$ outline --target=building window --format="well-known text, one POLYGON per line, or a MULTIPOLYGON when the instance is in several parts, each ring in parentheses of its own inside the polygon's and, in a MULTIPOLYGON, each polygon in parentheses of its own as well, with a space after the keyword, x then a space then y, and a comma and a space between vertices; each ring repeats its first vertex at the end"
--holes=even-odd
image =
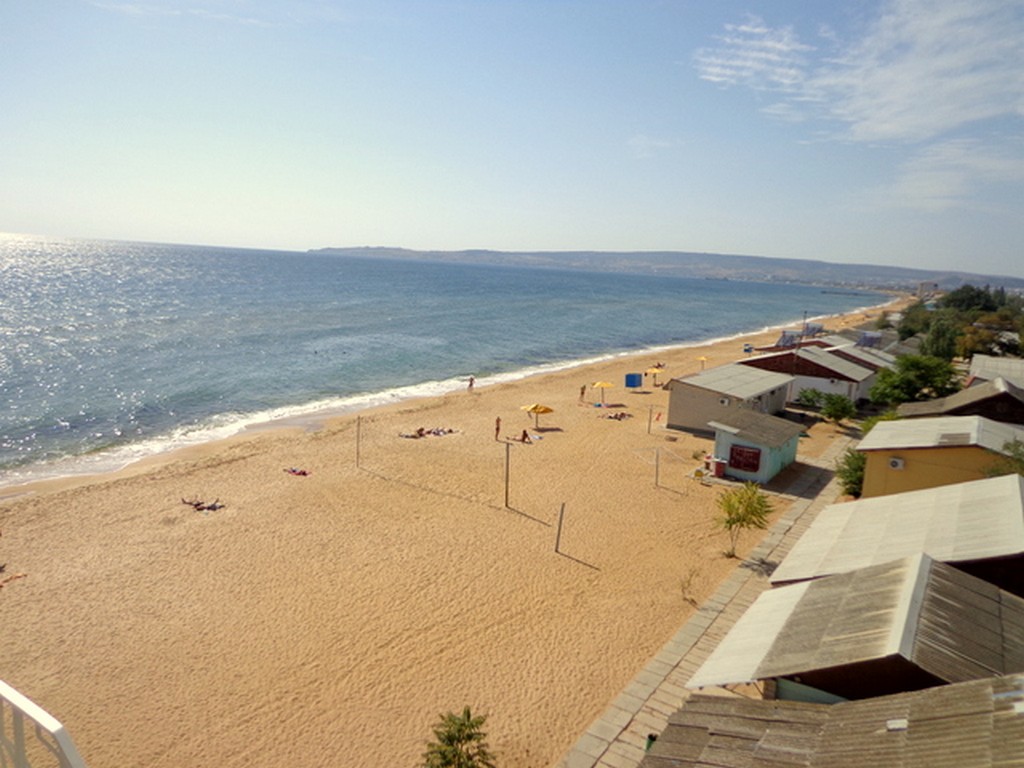
POLYGON ((758 448, 736 445, 732 445, 730 449, 729 464, 730 468, 741 471, 756 473, 760 467, 761 450, 758 448))

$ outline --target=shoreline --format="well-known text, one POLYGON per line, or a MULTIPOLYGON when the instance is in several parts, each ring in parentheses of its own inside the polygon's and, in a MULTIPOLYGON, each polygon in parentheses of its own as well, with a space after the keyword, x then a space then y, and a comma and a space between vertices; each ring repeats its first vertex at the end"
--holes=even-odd
MULTIPOLYGON (((243 415, 235 424, 221 428, 198 426, 195 431, 200 437, 180 443, 169 437, 157 437, 85 455, 63 457, 55 462, 57 469, 45 470, 46 464, 35 464, 3 471, 7 472, 26 471, 28 478, 8 481, 0 476, 0 502, 27 494, 38 493, 38 489, 88 484, 127 473, 137 467, 143 468, 175 460, 176 456, 260 434, 282 430, 318 431, 329 426, 331 422, 380 408, 397 407, 419 400, 445 396, 462 390, 466 386, 462 377, 404 385, 390 389, 277 408, 269 412, 243 415), (94 460, 100 466, 93 468, 81 468, 94 460), (268 415, 276 412, 297 412, 279 416, 268 415), (347 401, 343 404, 324 405, 335 400, 347 401)), ((710 339, 616 351, 577 360, 564 360, 478 377, 475 387, 484 388, 513 383, 534 377, 570 371, 646 355, 677 354, 686 350, 713 346, 790 328, 804 320, 793 320, 787 322, 710 339)), ((881 311, 894 303, 907 300, 906 294, 893 294, 889 301, 853 309, 849 312, 808 317, 806 322, 826 322, 831 319, 881 311)))
MULTIPOLYGON (((505 768, 545 768, 555 763, 740 561, 722 557, 728 536, 715 525, 719 488, 689 479, 712 441, 663 428, 668 392, 649 385, 633 392, 622 387, 623 374, 663 360, 666 379, 696 371, 741 357, 739 338, 671 353, 643 353, 497 385, 382 406, 333 419, 320 430, 274 429, 188 449, 109 475, 67 480, 0 503, 0 560, 14 579, 0 588, 7 633, 0 648, 0 677, 62 721, 90 766, 216 766, 331 765, 343 754, 353 765, 415 765, 441 712, 471 708, 487 717, 489 740, 505 768), (453 428, 450 434, 409 440, 399 435, 421 427, 453 428), (555 408, 537 420, 521 409, 532 401, 555 408), (509 440, 524 430, 536 436, 532 446, 509 440), (186 504, 193 498, 222 506, 201 510, 186 504), (608 391, 591 388, 598 379, 616 382, 608 391)), ((823 423, 811 426, 800 452, 815 457, 832 443, 836 430, 823 423)), ((741 559, 765 534, 747 531, 738 544, 741 559)), ((864 323, 863 311, 828 323, 833 328, 864 323)), ((774 494, 774 522, 790 502, 774 494)), ((777 330, 740 338, 772 341, 777 330)))

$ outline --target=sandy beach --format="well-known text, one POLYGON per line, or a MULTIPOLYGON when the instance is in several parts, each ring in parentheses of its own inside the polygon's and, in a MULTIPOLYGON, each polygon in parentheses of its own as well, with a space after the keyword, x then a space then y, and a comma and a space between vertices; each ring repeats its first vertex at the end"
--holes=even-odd
MULTIPOLYGON (((415 766, 440 713, 468 706, 488 716, 489 742, 505 768, 552 765, 739 561, 722 556, 729 537, 715 525, 717 488, 688 478, 712 441, 663 429, 669 395, 648 377, 637 391, 624 388, 624 374, 666 364, 658 383, 740 358, 744 343, 767 344, 779 336, 775 331, 711 345, 617 358, 611 361, 341 417, 316 430, 271 429, 147 462, 113 475, 41 484, 0 501, 0 626, 0 677, 64 722, 89 766, 415 766), (554 409, 535 422, 520 406, 537 402, 554 409), (413 439, 399 436, 421 427, 455 431, 413 439), (536 439, 528 445, 505 440, 525 430, 536 439), (189 501, 217 502, 214 509, 195 509, 189 501), (602 380, 615 384, 602 392, 589 384, 602 380), (554 548, 564 504, 560 548, 554 548)), ((821 423, 801 445, 802 456, 823 451, 835 429, 821 423)), ((828 329, 860 324, 879 314, 877 310, 826 320, 828 329)), ((741 537, 740 555, 756 545, 760 532, 741 537)))

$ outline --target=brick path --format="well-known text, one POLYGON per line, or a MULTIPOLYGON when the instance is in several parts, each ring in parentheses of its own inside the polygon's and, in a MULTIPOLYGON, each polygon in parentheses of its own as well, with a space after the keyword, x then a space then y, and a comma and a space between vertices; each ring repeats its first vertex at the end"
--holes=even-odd
MULTIPOLYGON (((767 578, 756 564, 766 561, 780 562, 822 508, 834 502, 839 494, 838 482, 831 473, 807 471, 798 474, 780 494, 792 500, 790 508, 772 527, 748 559, 744 561, 635 677, 566 754, 556 764, 557 768, 636 768, 644 758, 649 733, 659 734, 665 729, 670 715, 680 708, 689 695, 686 684, 717 644, 758 596, 770 586, 767 578)), ((844 437, 831 445, 822 457, 815 460, 801 459, 801 463, 828 470, 833 468, 835 460, 853 441, 844 437)))

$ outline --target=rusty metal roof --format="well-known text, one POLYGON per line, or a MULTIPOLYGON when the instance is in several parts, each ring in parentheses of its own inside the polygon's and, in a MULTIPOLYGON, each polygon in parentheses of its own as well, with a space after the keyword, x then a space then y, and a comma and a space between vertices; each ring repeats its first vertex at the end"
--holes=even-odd
POLYGON ((898 406, 897 413, 902 417, 912 417, 939 416, 1004 395, 1008 395, 1024 404, 1024 390, 1000 376, 990 381, 986 381, 948 396, 927 401, 904 403, 898 406))
POLYGON ((802 434, 804 427, 786 419, 748 409, 731 409, 729 413, 719 416, 713 421, 708 422, 708 426, 715 430, 721 430, 740 438, 763 446, 779 447, 802 434))
POLYGON ((843 698, 861 698, 921 687, 921 681, 956 682, 998 674, 1024 672, 1024 600, 923 554, 838 575, 773 589, 763 593, 738 621, 688 683, 692 687, 740 684, 772 679, 791 679, 843 698))
POLYGON ((677 711, 641 763, 641 768, 859 768, 990 768, 1024 764, 1024 675, 1014 674, 856 701, 825 704, 764 700, 695 694, 677 711))

